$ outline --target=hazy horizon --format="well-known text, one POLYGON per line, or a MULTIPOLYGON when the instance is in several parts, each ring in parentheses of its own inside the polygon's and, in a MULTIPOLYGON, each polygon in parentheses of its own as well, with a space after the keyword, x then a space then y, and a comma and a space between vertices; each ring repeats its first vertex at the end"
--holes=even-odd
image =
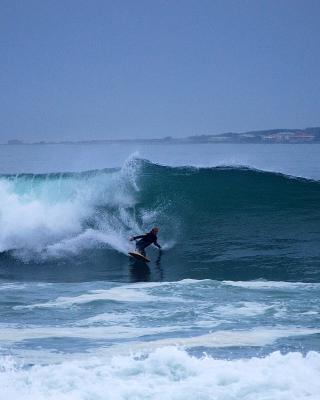
MULTIPOLYGON (((23 140, 19 138, 13 138, 3 142, 0 142, 0 144, 15 144, 10 142, 16 141, 21 143, 16 144, 30 144, 45 143, 49 144, 52 143, 57 144, 66 142, 75 143, 79 142, 110 141, 137 141, 160 140, 169 138, 174 140, 187 139, 191 137, 197 136, 201 136, 201 134, 197 135, 181 136, 178 137, 174 136, 144 137, 120 137, 101 137, 98 139, 93 137, 89 138, 78 139, 70 140, 66 139, 58 140, 46 140, 40 139, 37 141, 27 140, 23 140)), ((246 133, 262 132, 266 131, 279 130, 289 130, 296 131, 300 130, 303 131, 306 129, 315 129, 320 127, 313 127, 309 126, 304 128, 298 127, 282 127, 252 131, 234 132, 225 132, 207 133, 207 135, 212 136, 226 135, 232 133, 240 135, 246 133)), ((228 143, 227 141, 223 143, 228 143)))
POLYGON ((2 59, 0 81, 1 111, 0 142, 17 139, 27 142, 42 141, 70 141, 116 139, 177 137, 282 128, 301 128, 319 126, 320 55, 318 50, 320 3, 316 1, 220 1, 120 1, 66 1, 57 3, 36 0, 23 3, 16 1, 1 1, 0 26, 2 59))

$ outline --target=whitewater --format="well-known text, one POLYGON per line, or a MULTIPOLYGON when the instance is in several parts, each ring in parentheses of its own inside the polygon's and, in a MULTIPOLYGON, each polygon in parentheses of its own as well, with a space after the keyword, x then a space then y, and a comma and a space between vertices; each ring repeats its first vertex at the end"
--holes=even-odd
POLYGON ((31 146, 0 146, 0 399, 224 399, 267 400, 318 399, 320 395, 319 375, 320 371, 320 230, 320 174, 318 145, 199 145, 195 146, 73 145, 31 146), (155 248, 147 249, 151 260, 149 265, 137 263, 126 255, 133 245, 127 240, 130 236, 144 233, 155 225, 160 226, 159 241, 163 248, 162 254, 155 248))

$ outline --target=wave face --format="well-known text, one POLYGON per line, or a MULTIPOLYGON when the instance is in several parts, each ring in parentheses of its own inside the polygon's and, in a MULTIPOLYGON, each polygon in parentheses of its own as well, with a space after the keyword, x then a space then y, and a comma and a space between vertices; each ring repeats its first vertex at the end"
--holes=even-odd
MULTIPOLYGON (((70 174, 66 173, 39 175, 8 175, 0 177, 0 241, 1 261, 7 271, 15 265, 18 259, 33 265, 47 264, 56 267, 68 260, 69 269, 73 264, 84 265, 90 260, 91 270, 102 268, 102 264, 111 266, 126 264, 128 259, 122 256, 132 247, 127 236, 144 232, 154 225, 160 226, 159 241, 165 249, 161 262, 162 267, 168 265, 167 278, 173 280, 187 277, 200 279, 204 278, 242 280, 261 278, 279 280, 319 281, 320 275, 314 265, 320 261, 319 238, 320 204, 320 182, 290 177, 279 174, 238 167, 197 168, 185 167, 176 168, 156 165, 144 160, 131 159, 120 169, 111 169, 70 174)), ((157 254, 150 250, 151 257, 155 258, 157 254)))

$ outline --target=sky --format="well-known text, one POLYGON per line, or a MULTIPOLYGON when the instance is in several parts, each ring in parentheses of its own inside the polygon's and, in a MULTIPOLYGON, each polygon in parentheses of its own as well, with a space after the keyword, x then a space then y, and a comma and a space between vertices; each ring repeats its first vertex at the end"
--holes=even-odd
POLYGON ((27 142, 37 141, 86 140, 96 139, 176 137, 277 128, 301 128, 320 125, 320 53, 319 49, 320 29, 320 2, 316 0, 127 0, 0 0, 0 142, 18 138, 27 142))

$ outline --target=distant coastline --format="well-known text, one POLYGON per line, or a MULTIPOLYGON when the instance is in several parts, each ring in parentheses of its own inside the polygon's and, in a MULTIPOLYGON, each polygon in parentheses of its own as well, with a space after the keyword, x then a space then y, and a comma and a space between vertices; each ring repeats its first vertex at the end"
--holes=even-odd
POLYGON ((224 143, 237 144, 246 144, 250 143, 263 144, 307 144, 320 143, 320 127, 312 127, 303 129, 275 129, 269 130, 253 131, 238 133, 231 132, 219 134, 203 134, 191 136, 183 138, 176 138, 171 136, 167 136, 163 138, 147 139, 107 139, 95 140, 73 141, 69 141, 49 142, 45 141, 35 142, 25 142, 19 139, 8 140, 4 145, 43 145, 62 144, 66 145, 71 144, 95 145, 100 144, 162 144, 170 145, 179 144, 197 144, 201 143, 214 144, 224 143))

